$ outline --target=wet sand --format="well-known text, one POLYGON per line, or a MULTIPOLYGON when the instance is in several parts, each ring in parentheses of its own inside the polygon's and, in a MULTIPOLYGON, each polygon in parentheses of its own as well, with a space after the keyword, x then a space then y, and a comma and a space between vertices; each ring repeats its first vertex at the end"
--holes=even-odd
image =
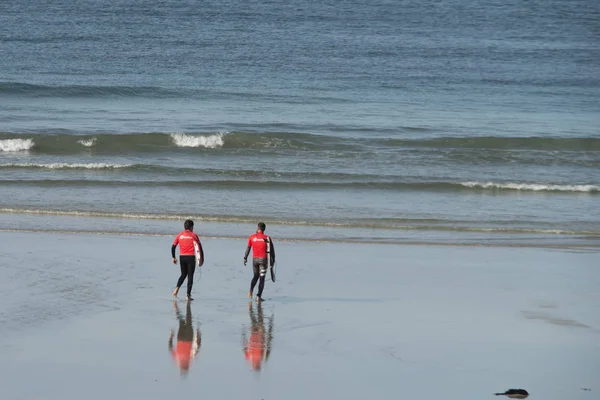
POLYGON ((527 388, 531 399, 593 399, 600 391, 600 252, 518 248, 409 246, 362 244, 289 242, 277 245, 279 280, 266 283, 263 306, 250 305, 246 296, 251 271, 242 264, 245 241, 226 239, 204 239, 207 262, 194 289, 195 300, 187 310, 185 301, 173 303, 170 293, 178 275, 178 267, 170 264, 170 237, 2 232, 0 238, 0 387, 2 399, 155 399, 178 398, 237 399, 499 399, 492 395, 510 388, 527 388), (200 348, 185 374, 169 351, 169 337, 173 330, 173 347, 191 331, 200 333, 200 348), (268 358, 259 346, 269 344, 268 358))

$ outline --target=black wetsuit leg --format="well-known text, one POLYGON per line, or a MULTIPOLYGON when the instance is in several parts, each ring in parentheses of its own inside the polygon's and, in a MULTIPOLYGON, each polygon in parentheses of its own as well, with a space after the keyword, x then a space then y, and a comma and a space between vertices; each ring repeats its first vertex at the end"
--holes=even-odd
POLYGON ((267 271, 267 258, 253 258, 253 269, 254 275, 251 284, 251 292, 252 292, 258 280, 259 282, 257 297, 262 297, 262 293, 264 288, 266 271, 267 271))
POLYGON ((251 294, 252 293, 259 279, 259 270, 258 266, 253 263, 253 277, 251 281, 250 290, 251 294))
POLYGON ((178 280, 177 285, 178 289, 181 286, 186 278, 186 276, 188 281, 187 284, 187 294, 191 296, 191 292, 193 284, 193 278, 195 270, 195 256, 180 256, 180 262, 181 274, 178 280))

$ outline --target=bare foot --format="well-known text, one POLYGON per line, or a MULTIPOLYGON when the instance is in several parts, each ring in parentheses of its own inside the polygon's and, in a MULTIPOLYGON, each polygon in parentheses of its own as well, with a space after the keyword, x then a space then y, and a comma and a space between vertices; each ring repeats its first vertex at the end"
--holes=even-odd
POLYGON ((177 297, 179 289, 178 287, 176 288, 175 289, 172 294, 174 296, 172 297, 177 297))

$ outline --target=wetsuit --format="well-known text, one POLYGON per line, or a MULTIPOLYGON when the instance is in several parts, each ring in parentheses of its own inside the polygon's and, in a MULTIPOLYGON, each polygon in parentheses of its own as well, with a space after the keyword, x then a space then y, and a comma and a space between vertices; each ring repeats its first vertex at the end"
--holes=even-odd
POLYGON ((253 255, 253 276, 250 288, 250 292, 253 292, 255 285, 260 279, 257 296, 261 298, 264 287, 265 277, 268 266, 268 261, 272 267, 275 262, 275 252, 272 239, 261 232, 257 232, 249 237, 248 244, 244 258, 246 261, 251 248, 253 255), (267 260, 267 246, 270 246, 269 250, 270 260, 267 260))
POLYGON ((194 243, 198 244, 200 252, 200 267, 204 261, 204 255, 201 243, 197 235, 193 231, 186 230, 177 235, 173 243, 171 250, 172 257, 175 258, 175 251, 178 244, 180 247, 180 262, 181 274, 177 282, 177 288, 180 288, 187 276, 187 295, 191 297, 191 292, 193 284, 193 278, 196 264, 194 243))

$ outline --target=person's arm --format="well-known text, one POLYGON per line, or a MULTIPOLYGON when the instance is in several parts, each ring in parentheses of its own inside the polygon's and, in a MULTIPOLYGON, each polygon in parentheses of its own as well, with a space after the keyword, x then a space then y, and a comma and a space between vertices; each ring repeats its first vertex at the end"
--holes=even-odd
POLYGON ((172 260, 173 264, 177 264, 177 261, 175 253, 176 248, 179 242, 179 235, 177 235, 175 239, 171 248, 171 250, 172 260))
POLYGON ((249 255, 251 248, 251 246, 248 246, 245 252, 244 259, 244 265, 246 265, 247 261, 247 259, 249 255))
POLYGON ((251 236, 248 240, 247 248, 245 252, 244 261, 244 265, 246 265, 248 256, 249 256, 250 251, 252 247, 251 236))

